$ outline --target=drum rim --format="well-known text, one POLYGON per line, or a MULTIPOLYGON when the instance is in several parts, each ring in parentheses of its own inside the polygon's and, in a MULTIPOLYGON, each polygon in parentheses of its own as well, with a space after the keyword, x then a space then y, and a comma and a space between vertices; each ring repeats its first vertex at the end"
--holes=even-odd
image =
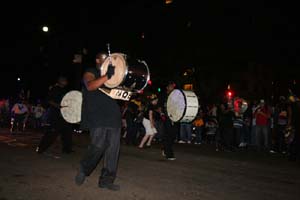
MULTIPOLYGON (((146 68, 147 74, 146 81, 144 85, 141 89, 136 89, 136 91, 131 91, 134 92, 139 92, 145 89, 147 86, 150 79, 151 75, 148 64, 143 60, 137 59, 135 59, 139 62, 144 64, 146 68)), ((124 53, 114 52, 116 53, 112 53, 111 56, 116 55, 122 55, 125 59, 124 58, 126 66, 124 67, 126 68, 122 81, 118 84, 121 85, 126 81, 126 78, 128 74, 128 63, 127 59, 128 55, 124 53)), ((109 87, 108 86, 104 84, 106 87, 111 88, 109 87)), ((120 86, 117 86, 113 88, 117 88, 120 86)), ((103 65, 102 63, 101 68, 103 65)))
POLYGON ((143 87, 139 90, 137 91, 139 92, 145 89, 147 86, 150 79, 150 71, 147 63, 143 60, 136 59, 139 60, 137 61, 142 63, 146 66, 147 74, 148 74, 147 77, 146 82, 143 87))
MULTIPOLYGON (((190 91, 191 92, 195 94, 197 103, 198 104, 197 109, 197 114, 199 111, 200 107, 198 98, 195 92, 194 91, 190 91)), ((182 121, 182 120, 185 116, 186 112, 188 108, 187 106, 185 108, 185 112, 181 120, 180 121, 184 123, 185 122, 187 121, 182 121)), ((193 119, 193 120, 189 121, 191 122, 198 116, 196 114, 193 119)), ((187 105, 187 100, 186 96, 184 95, 186 101, 186 105, 187 105)), ((182 90, 182 92, 185 91, 190 92, 188 91, 190 90, 182 90)))
MULTIPOLYGON (((150 79, 150 72, 149 68, 147 64, 144 60, 137 59, 137 61, 144 64, 146 68, 147 72, 147 75, 146 82, 142 88, 138 90, 137 88, 136 92, 139 92, 145 89, 147 86, 150 79)), ((127 58, 126 60, 125 58, 126 65, 126 71, 123 78, 122 83, 121 81, 120 85, 124 83, 128 74, 128 65, 127 58)), ((123 54, 125 57, 126 58, 128 56, 125 54, 123 54)), ((123 53, 119 53, 121 54, 123 53)))
POLYGON ((183 93, 185 104, 186 105, 182 116, 180 120, 179 119, 180 123, 184 117, 185 117, 187 109, 187 99, 185 93, 184 94, 183 90, 180 90, 181 93, 183 93))
MULTIPOLYGON (((125 81, 128 74, 128 63, 126 57, 127 59, 127 55, 123 53, 113 53, 116 54, 120 54, 124 56, 125 57, 125 61, 126 67, 125 65, 126 68, 123 78, 120 84, 118 85, 122 85, 125 81)), ((117 85, 116 89, 118 87, 117 85)))

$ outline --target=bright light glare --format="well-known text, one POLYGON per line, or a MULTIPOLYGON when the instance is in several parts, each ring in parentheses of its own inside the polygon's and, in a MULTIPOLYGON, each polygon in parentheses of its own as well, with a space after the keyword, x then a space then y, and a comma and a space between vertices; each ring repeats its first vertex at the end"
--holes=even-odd
POLYGON ((165 4, 171 4, 173 1, 174 0, 165 0, 165 4))
POLYGON ((50 29, 46 26, 45 26, 41 29, 45 32, 48 32, 49 30, 50 29))

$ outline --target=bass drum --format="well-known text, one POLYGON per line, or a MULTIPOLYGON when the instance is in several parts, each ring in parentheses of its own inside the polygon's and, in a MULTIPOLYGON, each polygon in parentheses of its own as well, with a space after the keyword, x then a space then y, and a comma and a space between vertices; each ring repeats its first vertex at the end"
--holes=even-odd
POLYGON ((124 54, 118 53, 114 53, 105 60, 101 67, 101 74, 102 76, 106 74, 109 63, 111 62, 114 67, 115 65, 115 74, 107 81, 103 84, 108 88, 112 89, 113 88, 117 88, 129 91, 136 92, 143 90, 147 85, 150 78, 150 74, 149 69, 145 61, 130 59, 124 54))
POLYGON ((199 107, 199 103, 198 98, 194 92, 190 91, 175 89, 169 94, 167 101, 167 112, 170 119, 174 122, 186 122, 188 123, 193 121, 197 115, 199 107))
POLYGON ((61 102, 61 108, 60 110, 62 115, 66 122, 74 124, 81 122, 81 117, 82 99, 82 93, 79 91, 74 90, 67 93, 66 93, 61 102))

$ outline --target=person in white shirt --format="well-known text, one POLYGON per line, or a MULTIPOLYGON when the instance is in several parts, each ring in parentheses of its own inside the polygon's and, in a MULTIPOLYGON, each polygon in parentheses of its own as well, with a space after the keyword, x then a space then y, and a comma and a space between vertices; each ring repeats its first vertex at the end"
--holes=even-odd
POLYGON ((34 123, 35 128, 39 128, 41 127, 42 119, 43 114, 44 116, 45 110, 42 106, 40 102, 38 102, 37 105, 32 107, 33 117, 34 115, 34 119, 35 125, 34 123))

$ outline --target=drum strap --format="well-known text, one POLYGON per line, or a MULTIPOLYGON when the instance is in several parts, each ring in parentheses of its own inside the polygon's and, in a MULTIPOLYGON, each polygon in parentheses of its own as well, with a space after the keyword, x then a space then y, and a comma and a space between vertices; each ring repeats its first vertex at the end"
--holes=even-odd
POLYGON ((114 99, 129 101, 131 97, 132 93, 131 92, 118 89, 114 89, 102 88, 98 88, 99 90, 110 97, 114 99))

